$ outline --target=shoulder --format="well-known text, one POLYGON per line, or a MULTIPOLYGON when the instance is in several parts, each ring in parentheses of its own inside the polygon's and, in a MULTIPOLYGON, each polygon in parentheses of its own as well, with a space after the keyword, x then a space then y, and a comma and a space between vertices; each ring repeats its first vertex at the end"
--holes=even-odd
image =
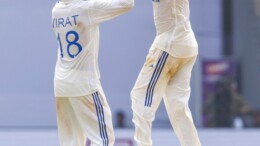
POLYGON ((60 4, 59 0, 58 2, 56 2, 52 9, 52 13, 55 13, 57 10, 60 4))

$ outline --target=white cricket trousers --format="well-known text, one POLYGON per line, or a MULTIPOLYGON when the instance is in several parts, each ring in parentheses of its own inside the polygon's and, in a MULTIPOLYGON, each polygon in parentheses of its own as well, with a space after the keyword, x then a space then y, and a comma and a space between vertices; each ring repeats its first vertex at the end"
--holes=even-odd
POLYGON ((152 127, 152 123, 155 118, 155 114, 160 103, 163 98, 165 104, 168 115, 172 126, 182 146, 201 146, 197 131, 193 122, 192 116, 190 110, 188 106, 188 102, 190 97, 190 81, 192 69, 195 62, 197 55, 189 58, 177 58, 170 55, 168 53, 158 49, 150 50, 150 51, 146 58, 146 61, 139 75, 135 85, 131 93, 132 106, 133 114, 133 121, 135 125, 135 139, 138 145, 139 146, 152 146, 151 133, 152 127))
POLYGON ((91 146, 114 146, 114 133, 112 123, 112 118, 110 109, 102 90, 101 92, 96 92, 91 95, 87 95, 82 97, 56 97, 57 111, 57 115, 58 131, 60 146, 86 146, 86 139, 91 140, 91 146))

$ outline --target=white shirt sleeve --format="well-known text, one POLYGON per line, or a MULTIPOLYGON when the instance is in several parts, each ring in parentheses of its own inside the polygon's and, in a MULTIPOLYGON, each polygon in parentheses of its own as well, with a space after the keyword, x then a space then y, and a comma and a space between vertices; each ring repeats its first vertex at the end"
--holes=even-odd
POLYGON ((91 14, 92 19, 93 21, 98 23, 100 22, 109 20, 118 16, 130 10, 134 5, 134 0, 89 0, 89 11, 91 14))

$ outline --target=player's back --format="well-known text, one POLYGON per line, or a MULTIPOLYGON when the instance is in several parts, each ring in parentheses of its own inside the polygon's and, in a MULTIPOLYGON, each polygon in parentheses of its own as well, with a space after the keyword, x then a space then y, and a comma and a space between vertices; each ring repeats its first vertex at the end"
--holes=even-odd
POLYGON ((184 23, 187 21, 189 21, 189 14, 190 16, 189 7, 189 1, 187 0, 154 0, 153 4, 154 12, 154 16, 157 33, 157 35, 161 35, 159 34, 169 31, 171 31, 180 25, 180 23, 184 23))
MULTIPOLYGON (((128 1, 132 3, 128 3, 123 5, 114 0, 73 0, 75 1, 64 3, 66 2, 59 2, 54 6, 52 14, 52 23, 54 32, 58 42, 58 57, 56 65, 55 74, 54 84, 55 88, 55 95, 59 97, 69 97, 82 96, 93 93, 100 88, 100 82, 99 80, 100 76, 98 64, 99 36, 99 23, 113 18, 120 15, 127 11, 134 5, 132 0, 128 1)), ((121 1, 127 1, 125 0, 118 0, 121 1)))
POLYGON ((90 40, 90 36, 91 30, 92 30, 98 27, 99 26, 92 25, 91 27, 91 23, 89 19, 88 20, 89 13, 86 8, 85 4, 86 2, 81 1, 83 2, 74 3, 70 3, 58 2, 53 9, 52 17, 52 21, 53 29, 58 41, 59 45, 59 51, 60 59, 62 59, 62 61, 67 61, 63 63, 73 62, 77 62, 77 58, 80 54, 81 56, 82 51, 86 51, 86 49, 83 49, 87 44, 90 40))
POLYGON ((197 53, 197 43, 192 29, 190 23, 190 18, 189 0, 154 0, 153 3, 154 14, 154 18, 156 29, 157 35, 153 45, 154 47, 162 49, 177 57, 186 57, 191 56, 197 53))

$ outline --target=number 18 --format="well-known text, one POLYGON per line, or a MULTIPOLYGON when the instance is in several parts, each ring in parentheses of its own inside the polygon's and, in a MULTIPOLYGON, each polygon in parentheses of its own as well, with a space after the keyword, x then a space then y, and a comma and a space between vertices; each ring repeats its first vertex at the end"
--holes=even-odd
MULTIPOLYGON (((75 31, 70 31, 66 33, 66 42, 68 43, 67 48, 67 52, 69 56, 69 57, 74 58, 82 51, 82 46, 78 43, 79 37, 78 33, 75 31), (70 50, 71 46, 74 46, 72 45, 77 46, 78 50, 79 51, 75 54, 72 54, 70 50), (69 38, 70 35, 74 35, 74 37, 75 37, 73 41, 70 41, 69 38)), ((62 58, 64 57, 63 51, 63 47, 61 41, 60 35, 58 32, 58 36, 57 39, 60 46, 61 59, 62 58)))

